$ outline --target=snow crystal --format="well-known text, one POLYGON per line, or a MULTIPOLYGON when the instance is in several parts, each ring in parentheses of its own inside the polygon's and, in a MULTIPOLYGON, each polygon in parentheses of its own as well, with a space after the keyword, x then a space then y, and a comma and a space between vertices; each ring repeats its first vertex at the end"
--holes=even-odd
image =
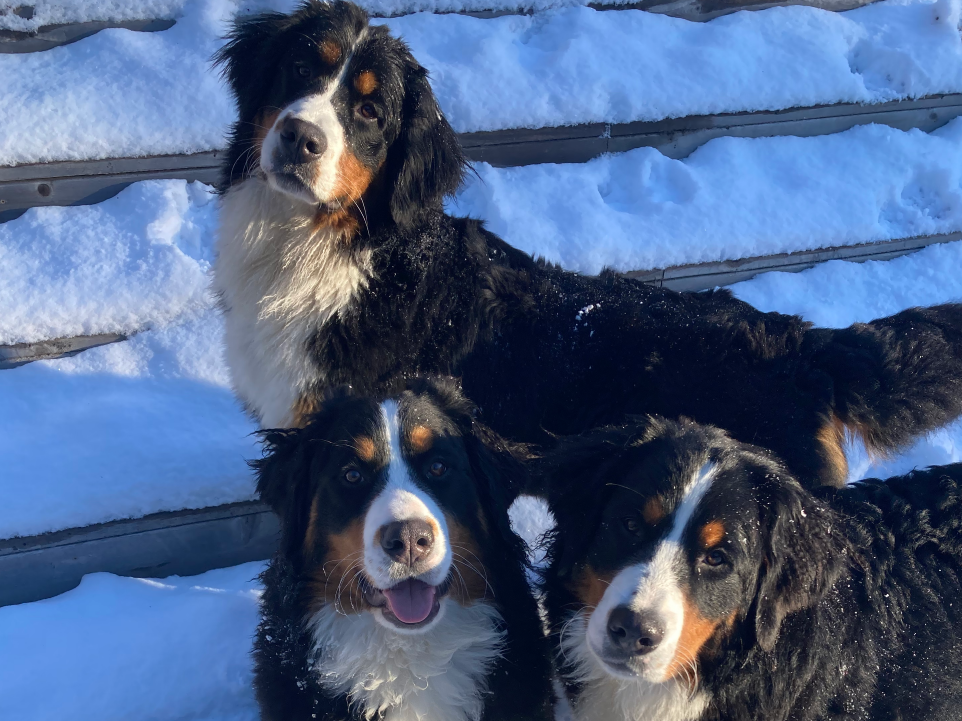
MULTIPOLYGON (((442 108, 458 132, 601 122, 618 123, 699 114, 777 109, 844 102, 875 102, 962 91, 962 41, 958 33, 960 0, 890 0, 841 14, 801 6, 737 13, 702 24, 634 10, 600 12, 580 6, 484 20, 459 15, 423 13, 389 20, 387 24, 409 42, 416 57, 430 72, 442 108)), ((63 160, 196 152, 222 147, 234 111, 226 89, 208 63, 238 8, 231 0, 185 0, 175 27, 155 34, 109 29, 77 43, 41 53, 0 56, 0 94, 20 100, 0 106, 0 165, 63 160)), ((241 11, 267 8, 290 9, 289 0, 259 0, 242 4, 241 11)), ((397 10, 405 0, 383 0, 397 10)))
POLYGON ((513 245, 574 270, 595 274, 607 265, 623 272, 952 232, 962 230, 962 121, 961 117, 929 135, 917 130, 905 132, 878 125, 861 126, 839 134, 806 138, 786 137, 750 139, 725 137, 709 141, 684 160, 673 160, 648 147, 597 159, 587 163, 498 168, 482 163, 448 210, 485 219, 489 228, 513 245))
POLYGON ((86 576, 78 588, 52 599, 0 609, 0 718, 27 721, 67 718, 79 721, 114 721, 176 719, 184 721, 256 721, 259 717, 252 687, 253 673, 249 654, 258 619, 260 588, 255 579, 265 564, 251 563, 190 578, 169 577, 160 583, 144 579, 122 578, 104 573, 86 576))

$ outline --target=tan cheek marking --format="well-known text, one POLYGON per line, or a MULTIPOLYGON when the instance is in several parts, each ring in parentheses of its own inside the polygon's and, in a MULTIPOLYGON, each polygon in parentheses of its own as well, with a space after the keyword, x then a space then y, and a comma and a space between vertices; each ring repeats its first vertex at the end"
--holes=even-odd
POLYGON ((314 221, 315 231, 326 226, 332 227, 339 231, 344 241, 348 242, 360 231, 360 224, 355 214, 360 211, 355 208, 358 199, 364 195, 374 178, 374 173, 368 168, 347 148, 341 153, 337 169, 337 181, 332 191, 332 197, 339 201, 342 208, 334 213, 319 209, 314 221))
POLYGON ((318 46, 320 55, 324 62, 330 65, 335 64, 341 57, 342 51, 339 45, 335 42, 331 40, 323 40, 318 46))
POLYGON ((832 484, 841 487, 846 481, 848 474, 848 465, 844 450, 845 428, 841 421, 833 415, 816 433, 816 440, 820 444, 823 461, 827 464, 831 477, 832 484))
POLYGON ((449 541, 452 553, 452 564, 456 570, 453 575, 450 593, 453 599, 461 605, 468 605, 492 595, 487 583, 484 556, 476 540, 469 530, 448 515, 446 518, 450 536, 449 541))
POLYGON ((586 606, 594 608, 601 602, 603 596, 610 584, 613 576, 600 574, 589 565, 585 565, 580 571, 575 574, 569 588, 580 601, 586 606))
POLYGON ((666 671, 666 679, 677 677, 685 678, 685 669, 692 663, 697 664, 704 646, 729 619, 709 619, 702 616, 696 605, 688 596, 687 592, 683 592, 683 604, 684 614, 683 623, 675 654, 666 671))
POLYGON ((259 147, 263 144, 264 139, 275 123, 280 111, 275 109, 261 109, 255 116, 253 120, 254 130, 254 144, 259 147))
POLYGON ((365 70, 358 75, 354 80, 354 84, 357 91, 363 95, 368 95, 374 92, 379 86, 378 80, 374 72, 370 70, 365 70))
POLYGON ((354 444, 355 451, 359 458, 365 462, 370 463, 374 460, 376 449, 376 445, 372 437, 362 436, 355 439, 354 444))
POLYGON ((363 520, 357 519, 341 532, 327 536, 327 551, 322 564, 313 569, 310 574, 311 578, 308 589, 310 596, 310 609, 315 611, 327 604, 336 604, 337 610, 346 613, 357 613, 368 608, 358 585, 357 564, 362 560, 364 546, 363 535, 363 520))
POLYGON ((720 521, 715 520, 708 523, 703 526, 700 531, 699 536, 702 548, 707 549, 711 548, 717 545, 724 539, 726 532, 724 524, 720 521))
POLYGON ((642 513, 644 521, 650 525, 655 525, 664 519, 666 514, 663 502, 661 498, 656 496, 648 500, 645 505, 642 513))
POLYGON ((408 440, 411 448, 415 453, 423 453, 427 451, 432 447, 434 439, 434 434, 432 430, 424 426, 414 426, 411 430, 408 436, 408 440))

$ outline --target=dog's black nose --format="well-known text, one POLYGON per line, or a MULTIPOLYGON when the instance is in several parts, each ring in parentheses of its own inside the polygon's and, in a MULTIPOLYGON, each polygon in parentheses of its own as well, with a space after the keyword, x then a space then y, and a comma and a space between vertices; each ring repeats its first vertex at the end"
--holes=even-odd
POLYGON ((609 615, 607 627, 609 642, 614 649, 628 656, 637 656, 646 654, 655 650, 664 638, 665 631, 662 623, 652 614, 633 611, 627 606, 618 606, 609 615))
POLYGON ((281 145, 290 161, 299 164, 311 162, 318 159, 327 149, 326 137, 320 127, 308 122, 294 117, 288 117, 283 121, 279 130, 281 145))
POLYGON ((401 521, 389 523, 381 529, 381 546, 390 558, 396 562, 408 566, 414 566, 416 562, 429 554, 433 547, 434 541, 434 533, 432 527, 425 521, 417 519, 401 521))

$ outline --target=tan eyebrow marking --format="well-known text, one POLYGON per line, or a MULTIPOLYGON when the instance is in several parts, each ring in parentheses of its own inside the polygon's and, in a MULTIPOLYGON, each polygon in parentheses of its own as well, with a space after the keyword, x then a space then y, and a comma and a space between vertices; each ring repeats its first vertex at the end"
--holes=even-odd
POLYGON ((716 545, 722 541, 727 533, 724 524, 720 521, 714 520, 705 524, 700 531, 699 537, 703 548, 707 549, 716 545))
POLYGON ((318 44, 318 48, 322 59, 329 64, 335 64, 341 57, 342 51, 339 45, 335 42, 331 40, 325 40, 318 44))
POLYGON ((369 463, 373 461, 376 450, 376 446, 374 440, 370 437, 366 436, 362 436, 355 439, 354 446, 357 455, 364 461, 369 463))
POLYGON ((642 514, 644 521, 650 525, 654 525, 661 521, 666 515, 663 501, 659 495, 648 500, 643 508, 642 514))
POLYGON ((379 82, 374 72, 370 70, 365 70, 358 75, 354 81, 355 87, 360 94, 367 95, 373 93, 379 86, 379 82))
POLYGON ((416 453, 423 453, 430 449, 433 444, 434 436, 434 432, 428 427, 419 425, 412 428, 408 435, 408 439, 411 447, 416 453))

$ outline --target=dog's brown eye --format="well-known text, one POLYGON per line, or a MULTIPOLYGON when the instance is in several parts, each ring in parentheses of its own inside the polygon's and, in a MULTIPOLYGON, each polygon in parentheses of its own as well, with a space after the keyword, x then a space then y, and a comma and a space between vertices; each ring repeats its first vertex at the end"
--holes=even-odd
POLYGON ((628 531, 632 533, 636 533, 640 530, 640 525, 636 517, 625 517, 623 521, 624 528, 628 531))
POLYGON ((717 567, 725 563, 727 559, 723 551, 716 549, 706 554, 703 560, 705 564, 711 567, 717 567))
POLYGON ((344 479, 349 483, 354 484, 360 481, 362 477, 361 473, 355 469, 351 469, 345 473, 344 479))
POLYGON ((377 110, 373 104, 369 103, 363 103, 358 107, 358 112, 364 119, 372 120, 377 118, 377 110))
POLYGON ((447 466, 443 463, 439 461, 436 461, 431 464, 429 468, 429 472, 432 476, 436 477, 440 477, 444 475, 447 471, 447 466))
POLYGON ((309 78, 311 75, 311 69, 307 65, 301 64, 296 64, 295 67, 295 71, 298 76, 302 78, 309 78))

